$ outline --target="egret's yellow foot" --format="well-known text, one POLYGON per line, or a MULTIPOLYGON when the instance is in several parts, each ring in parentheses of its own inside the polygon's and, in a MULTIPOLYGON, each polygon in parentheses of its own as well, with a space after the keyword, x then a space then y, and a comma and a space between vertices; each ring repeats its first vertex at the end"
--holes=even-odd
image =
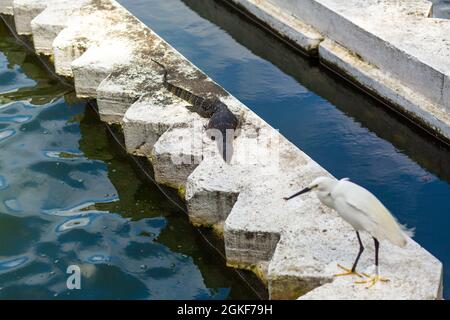
POLYGON ((372 287, 378 282, 389 282, 390 280, 386 278, 383 278, 377 274, 373 276, 370 276, 363 274, 369 278, 370 279, 366 280, 357 281, 354 283, 359 284, 367 284, 369 285, 365 288, 368 289, 372 287))
POLYGON ((335 278, 336 277, 344 276, 355 275, 361 278, 363 277, 362 275, 356 272, 355 272, 348 268, 341 266, 343 265, 337 264, 337 266, 341 269, 345 271, 344 273, 334 274, 335 278))

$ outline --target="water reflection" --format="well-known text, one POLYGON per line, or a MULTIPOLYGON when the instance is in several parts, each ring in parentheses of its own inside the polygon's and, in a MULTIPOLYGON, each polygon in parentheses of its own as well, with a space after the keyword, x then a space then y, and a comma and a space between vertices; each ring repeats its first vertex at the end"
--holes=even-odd
POLYGON ((0 289, 0 299, 175 299, 254 298, 254 293, 238 279, 233 271, 227 268, 219 255, 207 247, 182 213, 164 197, 156 186, 140 179, 128 157, 111 142, 104 126, 91 109, 68 93, 71 89, 61 86, 47 75, 37 62, 10 38, 0 23, 0 50, 4 59, 0 61, 0 79, 6 79, 1 90, 0 125, 0 289), (82 290, 70 291, 66 288, 67 267, 73 264, 79 265, 82 273, 82 290), (168 232, 178 235, 169 239, 161 236, 168 232), (187 251, 185 245, 191 243, 199 247, 187 251))
POLYGON ((433 1, 433 17, 446 19, 450 19, 450 1, 448 0, 431 0, 432 3, 433 1))

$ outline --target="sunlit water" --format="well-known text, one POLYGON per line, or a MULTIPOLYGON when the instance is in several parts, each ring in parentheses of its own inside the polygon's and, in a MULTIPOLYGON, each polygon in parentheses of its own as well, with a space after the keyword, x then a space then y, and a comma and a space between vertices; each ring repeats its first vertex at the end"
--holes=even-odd
MULTIPOLYGON (((450 152, 421 134, 378 103, 359 92, 325 70, 290 50, 217 1, 209 0, 119 0, 131 11, 209 75, 337 177, 348 177, 375 193, 399 219, 403 223, 416 228, 416 240, 444 263, 445 273, 444 285, 450 283, 450 152)), ((450 298, 450 285, 446 285, 444 292, 445 298, 450 298)), ((358 246, 355 241, 355 255, 358 246)))
POLYGON ((203 299, 254 298, 255 296, 230 269, 224 267, 224 260, 208 247, 182 213, 164 197, 153 184, 141 180, 126 156, 118 150, 91 109, 68 93, 69 89, 50 79, 47 72, 6 33, 4 24, 0 24, 0 299, 203 299), (68 290, 66 285, 68 265, 78 265, 81 269, 81 290, 68 290))

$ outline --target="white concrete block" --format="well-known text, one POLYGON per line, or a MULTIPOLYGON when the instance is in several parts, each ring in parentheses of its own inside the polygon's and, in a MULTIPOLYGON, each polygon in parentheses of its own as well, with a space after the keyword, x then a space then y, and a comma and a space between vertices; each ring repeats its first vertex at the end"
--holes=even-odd
POLYGON ((271 172, 271 168, 278 166, 278 142, 279 134, 251 112, 246 112, 239 134, 233 141, 233 153, 230 164, 225 163, 218 152, 210 157, 205 157, 202 162, 189 177, 186 186, 186 201, 190 220, 197 225, 212 226, 220 228, 231 211, 241 190, 253 180, 261 178, 265 175, 264 170, 271 172))
POLYGON ((171 128, 176 128, 191 127, 196 122, 204 124, 205 120, 195 113, 190 112, 186 107, 187 103, 169 92, 155 81, 155 93, 145 95, 129 107, 123 118, 123 127, 126 147, 129 153, 142 156, 150 156, 155 144, 164 132, 171 128))
POLYGON ((188 178, 186 185, 186 200, 190 221, 194 224, 209 227, 221 227, 232 209, 241 190, 242 179, 246 171, 244 168, 227 165, 221 158, 219 154, 213 157, 208 157, 202 161, 188 178))
POLYGON ((297 45, 307 53, 311 55, 315 55, 319 44, 322 40, 323 36, 313 28, 293 16, 288 12, 281 10, 268 1, 248 0, 234 0, 234 2, 243 7, 249 12, 268 25, 271 29, 276 31, 283 37, 288 39, 297 45))
MULTIPOLYGON (((352 277, 345 279, 336 279, 333 275, 338 272, 337 263, 350 266, 356 257, 358 246, 354 230, 334 212, 321 204, 314 194, 307 194, 287 202, 282 199, 305 186, 317 176, 328 174, 323 168, 293 146, 286 142, 281 142, 280 165, 278 169, 262 171, 256 174, 257 179, 245 179, 251 183, 243 188, 225 223, 224 232, 227 260, 230 265, 252 268, 265 261, 270 263, 266 274, 262 276, 268 280, 270 299, 292 299, 319 287, 319 292, 331 283, 338 294, 330 293, 329 296, 344 298, 346 290, 350 290, 350 297, 365 299, 393 298, 436 299, 441 287, 442 266, 439 261, 410 239, 407 249, 401 249, 382 241, 380 261, 382 273, 391 279, 390 283, 377 285, 372 293, 363 286, 354 286, 352 277), (421 270, 430 270, 429 275, 419 279, 415 276, 421 270)), ((360 261, 359 271, 373 273, 373 240, 366 234, 363 238, 367 248, 360 261)), ((327 294, 318 297, 325 298, 327 294)))
POLYGON ((71 19, 66 28, 61 31, 53 41, 53 50, 55 69, 56 73, 68 77, 73 77, 73 74, 71 66, 72 62, 78 58, 91 46, 99 45, 99 44, 105 37, 107 33, 107 29, 102 27, 106 24, 108 26, 108 19, 104 16, 91 15, 80 18, 71 19))
POLYGON ((425 127, 431 128, 446 140, 450 141, 450 114, 442 104, 436 105, 416 91, 411 89, 373 65, 369 64, 333 41, 329 40, 324 40, 319 47, 319 52, 321 61, 357 83, 363 86, 375 94, 390 102, 398 111, 412 118, 418 123, 425 127))
POLYGON ((406 0, 395 1, 387 0, 351 0, 342 2, 333 0, 269 0, 275 5, 291 13, 312 26, 327 37, 343 45, 350 50, 359 54, 363 59, 380 67, 436 103, 440 102, 439 84, 442 79, 441 69, 445 67, 445 57, 449 56, 450 48, 446 48, 445 42, 449 40, 450 21, 439 21, 429 18, 432 2, 425 0, 410 1, 406 0))
POLYGON ((52 5, 53 2, 57 2, 59 0, 13 0, 13 8, 15 25, 17 33, 21 35, 31 35, 32 32, 31 27, 31 21, 45 9, 48 5, 52 5))
POLYGON ((0 13, 8 15, 13 15, 13 0, 0 0, 0 13))
MULTIPOLYGON (((139 20, 135 18, 114 0, 99 0, 93 2, 78 9, 69 14, 66 28, 60 32, 54 40, 52 45, 53 49, 55 68, 56 72, 65 76, 72 77, 71 63, 87 50, 91 46, 99 45, 103 42, 113 42, 117 44, 120 38, 121 42, 133 43, 137 46, 147 40, 146 34, 150 33, 139 20)), ((120 63, 123 58, 123 54, 119 55, 106 55, 104 59, 111 63, 113 59, 120 57, 117 62, 120 63)), ((128 45, 124 43, 121 47, 127 47, 128 45)))
POLYGON ((114 69, 122 67, 130 63, 132 58, 133 47, 130 43, 121 39, 104 41, 97 45, 92 45, 78 58, 73 61, 71 65, 77 97, 86 98, 97 98, 97 89, 100 84, 114 69))
POLYGON ((30 22, 30 25, 33 37, 34 46, 37 53, 51 56, 53 53, 53 49, 52 44, 57 35, 67 26, 68 22, 72 16, 76 16, 80 9, 81 8, 91 3, 92 0, 80 0, 76 1, 68 0, 58 0, 48 6, 30 22))
MULTIPOLYGON (((266 154, 278 153, 279 157, 278 166, 257 167, 245 175, 245 186, 243 187, 238 199, 225 223, 225 245, 227 256, 227 262, 233 265, 250 266, 258 264, 261 260, 269 262, 282 231, 292 220, 293 210, 289 210, 293 205, 284 201, 283 197, 292 193, 292 185, 305 184, 316 176, 328 174, 325 170, 287 141, 281 136, 278 145, 268 144, 266 154)), ((307 195, 303 202, 307 201, 311 195, 307 195)), ((319 208, 315 208, 312 212, 317 212, 319 208)))
POLYGON ((150 158, 153 165, 155 178, 158 183, 169 186, 183 192, 186 187, 186 183, 187 179, 194 170, 202 161, 206 146, 204 146, 205 142, 205 137, 203 127, 205 121, 196 120, 198 122, 191 127, 185 128, 180 128, 172 127, 163 134, 154 145, 150 158))
MULTIPOLYGON (((442 299, 442 279, 443 267, 441 263, 415 242, 410 240, 405 250, 383 242, 380 247, 380 271, 382 276, 391 280, 386 283, 379 283, 369 289, 364 285, 354 283, 355 279, 351 277, 337 278, 333 278, 333 281, 317 288, 300 297, 299 300, 330 300, 334 299, 339 300, 348 299, 357 300, 429 300, 442 299)), ((365 237, 363 241, 367 244, 361 260, 361 264, 359 270, 373 275, 374 270, 373 264, 374 258, 374 254, 373 243, 369 237, 365 237)), ((353 249, 357 248, 357 241, 355 236, 353 241, 347 245, 353 245, 353 249)), ((346 266, 351 265, 350 254, 347 259, 346 266)), ((338 261, 342 261, 342 258, 332 255, 338 261)), ((336 248, 336 252, 340 252, 341 248, 336 248)), ((334 272, 340 272, 337 268, 334 272)))
POLYGON ((448 114, 450 114, 450 73, 449 73, 445 76, 444 80, 443 91, 443 107, 445 108, 445 112, 448 114))
MULTIPOLYGON (((101 119, 106 122, 115 123, 120 123, 128 108, 144 94, 150 94, 158 91, 162 88, 163 72, 161 68, 157 68, 152 61, 148 66, 131 65, 118 68, 113 72, 104 80, 100 84, 97 90, 97 102, 101 119)), ((130 151, 133 149, 131 141, 130 144, 130 151)))

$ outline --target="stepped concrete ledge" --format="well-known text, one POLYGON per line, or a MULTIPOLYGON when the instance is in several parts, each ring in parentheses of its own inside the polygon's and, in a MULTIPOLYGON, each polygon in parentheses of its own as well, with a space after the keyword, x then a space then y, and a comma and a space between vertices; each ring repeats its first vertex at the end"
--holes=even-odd
POLYGON ((0 0, 0 13, 2 14, 9 15, 13 15, 13 0, 0 0))
POLYGON ((418 125, 423 127, 448 144, 450 144, 450 123, 448 119, 450 111, 450 19, 431 18, 432 4, 429 0, 350 0, 346 1, 330 0, 270 0, 266 1, 248 0, 226 0, 252 16, 305 51, 312 53, 318 52, 321 62, 363 88, 376 97, 386 102, 418 125), (316 39, 319 41, 302 43, 297 38, 316 39), (298 27, 293 27, 293 20, 297 20, 298 27), (313 32, 321 35, 312 37, 313 32), (285 19, 286 14, 291 19, 285 19), (338 45, 331 45, 334 41, 338 45))
MULTIPOLYGON (((53 54, 53 42, 56 37, 68 24, 72 15, 76 16, 79 9, 91 3, 91 0, 81 0, 77 1, 63 0, 51 0, 52 1, 51 5, 47 5, 44 10, 43 10, 31 20, 30 25, 32 35, 35 49, 37 53, 52 56, 53 54)), ((48 2, 49 0, 43 0, 43 2, 48 2)))
MULTIPOLYGON (((153 165, 156 179, 161 183, 177 188, 185 198, 191 223, 215 228, 224 239, 228 265, 250 269, 260 276, 267 285, 271 299, 351 299, 438 299, 442 298, 442 264, 411 239, 405 249, 399 249, 383 242, 381 246, 381 270, 391 281, 368 290, 353 283, 354 278, 337 279, 332 276, 338 271, 336 263, 349 265, 356 255, 357 245, 354 233, 334 212, 320 204, 312 193, 286 203, 282 198, 293 193, 319 175, 330 175, 324 169, 211 79, 157 35, 113 0, 96 0, 81 2, 69 9, 63 9, 66 0, 45 7, 35 6, 29 1, 16 1, 22 7, 14 22, 26 31, 31 25, 31 35, 39 52, 54 56, 57 72, 73 78, 78 96, 97 100, 102 120, 122 125, 128 152, 149 158, 153 165), (166 66, 171 82, 199 96, 220 98, 239 119, 239 129, 233 141, 233 157, 231 163, 225 163, 217 151, 216 141, 210 139, 203 126, 209 121, 189 109, 186 102, 167 91, 162 84, 163 69, 150 59, 154 59, 166 66), (22 10, 39 7, 42 12, 33 11, 28 15, 22 10)), ((299 26, 308 31, 308 36, 297 41, 318 49, 318 54, 339 53, 336 57, 345 62, 348 57, 343 50, 328 39, 322 41, 320 35, 302 23, 292 22, 287 16, 285 21, 290 23, 289 33, 299 26)), ((368 244, 368 249, 361 258, 360 271, 371 272, 373 251, 368 244)), ((379 82, 392 78, 365 65, 364 72, 360 71, 359 78, 369 77, 371 72, 379 77, 379 82)), ((1 10, 15 12, 14 2, 1 1, 1 10)), ((403 81, 399 91, 410 89, 403 81)), ((370 242, 369 237, 365 236, 363 241, 370 242)), ((262 3, 254 0, 254 6, 262 3)))

